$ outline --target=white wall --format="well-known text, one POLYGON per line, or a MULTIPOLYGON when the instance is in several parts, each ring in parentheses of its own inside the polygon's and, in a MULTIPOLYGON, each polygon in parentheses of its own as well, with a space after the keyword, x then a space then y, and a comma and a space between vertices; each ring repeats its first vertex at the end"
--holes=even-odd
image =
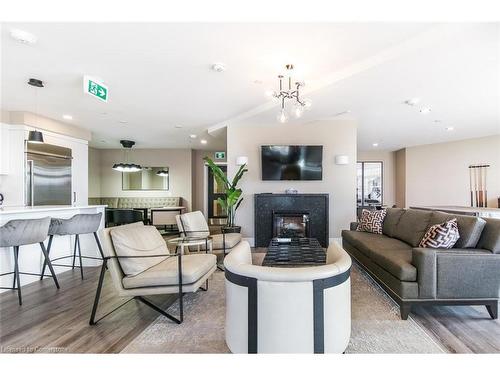
MULTIPOLYGON (((121 173, 112 169, 112 165, 123 160, 124 154, 122 149, 101 149, 97 151, 100 155, 100 197, 165 197, 170 196, 183 198, 183 203, 190 211, 192 202, 192 169, 191 149, 133 149, 129 155, 129 161, 137 163, 143 166, 157 166, 169 168, 169 191, 158 190, 142 191, 126 191, 122 190, 122 180, 121 173)), ((95 175, 96 162, 89 165, 90 169, 90 175, 95 175)), ((93 187, 92 190, 95 194, 99 192, 99 188, 93 187)), ((93 198, 98 196, 89 195, 93 198)), ((91 149, 93 154, 95 149, 91 149)))
POLYGON ((468 166, 472 164, 489 164, 487 188, 488 194, 488 207, 498 207, 498 197, 500 197, 500 135, 444 143, 412 147, 406 148, 406 206, 425 205, 470 205, 469 176, 468 166))
POLYGON ((383 161, 383 204, 390 207, 395 204, 396 200, 395 195, 395 153, 392 151, 375 151, 358 151, 357 156, 357 161, 383 161))
POLYGON ((101 150, 99 149, 89 147, 88 152, 88 166, 89 172, 88 187, 89 197, 101 197, 101 150))
POLYGON ((356 134, 357 130, 355 121, 338 121, 319 121, 305 125, 285 124, 272 123, 267 126, 257 125, 229 125, 227 132, 227 144, 228 172, 229 176, 234 176, 238 167, 234 164, 237 156, 247 156, 249 160, 248 167, 249 171, 243 178, 241 182, 244 200, 237 213, 236 218, 237 224, 242 226, 243 237, 254 238, 254 193, 283 192, 288 188, 296 188, 301 193, 329 193, 330 197, 329 234, 330 238, 340 237, 340 231, 349 227, 349 222, 354 221, 356 216, 356 134), (323 145, 323 181, 261 181, 261 175, 260 146, 268 144, 284 145, 288 144, 323 145), (347 165, 335 165, 334 158, 336 154, 347 154, 351 162, 347 165))

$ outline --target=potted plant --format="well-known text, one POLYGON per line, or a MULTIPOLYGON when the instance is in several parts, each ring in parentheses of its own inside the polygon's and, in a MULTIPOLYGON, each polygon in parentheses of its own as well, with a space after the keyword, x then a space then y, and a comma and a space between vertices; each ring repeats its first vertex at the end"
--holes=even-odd
POLYGON ((238 233, 241 231, 241 227, 235 225, 235 215, 238 208, 243 200, 242 191, 237 185, 244 173, 248 171, 245 164, 241 165, 231 182, 219 166, 208 157, 203 158, 211 170, 218 185, 223 188, 224 197, 216 200, 226 214, 227 218, 227 225, 223 230, 227 233, 238 233))

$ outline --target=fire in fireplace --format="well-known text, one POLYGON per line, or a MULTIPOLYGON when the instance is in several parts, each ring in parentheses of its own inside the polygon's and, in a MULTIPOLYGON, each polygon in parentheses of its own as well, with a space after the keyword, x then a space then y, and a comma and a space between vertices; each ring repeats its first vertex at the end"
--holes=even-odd
POLYGON ((309 213, 304 211, 273 211, 273 236, 286 238, 309 237, 310 232, 309 229, 309 213))

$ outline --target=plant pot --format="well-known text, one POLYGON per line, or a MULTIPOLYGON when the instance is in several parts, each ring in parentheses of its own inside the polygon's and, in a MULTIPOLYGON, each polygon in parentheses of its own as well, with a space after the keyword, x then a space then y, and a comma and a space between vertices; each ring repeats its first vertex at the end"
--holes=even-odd
POLYGON ((241 226, 224 226, 226 227, 222 227, 223 234, 224 233, 240 233, 241 231, 241 226))

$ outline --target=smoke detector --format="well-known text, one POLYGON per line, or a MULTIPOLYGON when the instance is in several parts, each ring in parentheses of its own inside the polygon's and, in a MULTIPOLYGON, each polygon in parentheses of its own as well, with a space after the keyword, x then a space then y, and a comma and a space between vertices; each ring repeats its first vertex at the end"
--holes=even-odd
POLYGON ((38 39, 35 35, 26 31, 18 29, 12 29, 10 32, 11 37, 15 40, 21 43, 26 44, 31 44, 31 45, 36 43, 38 39))
POLYGON ((214 63, 211 67, 212 70, 216 72, 223 72, 227 69, 226 68, 225 64, 219 63, 214 63))

